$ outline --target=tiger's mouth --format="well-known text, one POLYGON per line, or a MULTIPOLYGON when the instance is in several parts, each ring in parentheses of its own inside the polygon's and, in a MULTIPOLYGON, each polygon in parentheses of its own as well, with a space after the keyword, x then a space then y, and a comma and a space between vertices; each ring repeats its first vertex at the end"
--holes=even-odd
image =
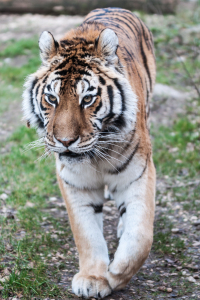
POLYGON ((65 157, 74 158, 78 158, 82 157, 86 155, 86 153, 77 153, 67 150, 69 151, 62 152, 64 153, 59 153, 59 158, 65 157))
POLYGON ((95 150, 92 150, 79 153, 76 153, 69 150, 66 151, 61 153, 59 153, 59 156, 60 160, 67 158, 76 159, 92 158, 93 158, 95 154, 95 150))

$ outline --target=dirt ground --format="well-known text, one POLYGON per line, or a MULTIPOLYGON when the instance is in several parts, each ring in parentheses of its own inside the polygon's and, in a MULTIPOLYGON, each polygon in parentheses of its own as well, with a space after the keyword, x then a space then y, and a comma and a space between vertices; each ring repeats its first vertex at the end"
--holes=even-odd
MULTIPOLYGON (((175 259, 173 254, 160 256, 153 249, 150 255, 138 274, 134 276, 125 289, 105 298, 110 300, 147 299, 200 299, 200 276, 198 264, 182 265, 180 261, 175 259), (173 285, 181 271, 190 286, 192 282, 196 282, 197 286, 189 296, 183 294, 179 296, 180 286, 173 285)), ((192 256, 196 262, 200 261, 200 240, 199 236, 200 224, 195 223, 198 219, 185 210, 180 202, 175 202, 171 196, 168 185, 167 180, 158 178, 157 183, 157 190, 161 196, 167 197, 167 205, 163 207, 157 199, 155 223, 155 230, 159 230, 156 224, 160 223, 160 217, 163 215, 167 216, 173 224, 172 231, 172 235, 184 236, 186 248, 183 249, 184 255, 192 256), (176 218, 171 212, 172 207, 176 214, 176 218)), ((23 16, 11 15, 7 16, 3 15, 0 16, 0 41, 6 41, 13 38, 18 39, 31 37, 39 34, 46 29, 50 31, 58 38, 71 28, 76 26, 82 22, 83 18, 78 16, 73 17, 63 16, 58 17, 34 15, 27 14, 23 16)), ((162 94, 159 89, 159 85, 157 85, 155 90, 154 99, 152 103, 152 121, 155 126, 161 123, 165 125, 170 125, 179 112, 183 113, 186 101, 193 91, 186 93, 177 91, 170 87, 164 96, 162 94), (181 101, 172 101, 172 99, 181 99, 181 101)), ((118 241, 116 237, 116 230, 118 219, 118 213, 113 201, 108 201, 104 206, 104 231, 111 258, 114 254, 118 241)), ((0 124, 0 132, 2 140, 6 139, 21 122, 21 107, 17 100, 1 117, 0 124)), ((75 259, 66 262, 66 269, 60 272, 61 279, 59 285, 71 290, 71 280, 77 269, 78 255, 72 237, 69 242, 69 246, 70 256, 75 259)), ((49 204, 49 208, 52 212, 55 218, 66 222, 67 214, 60 198, 57 198, 49 204)), ((48 224, 44 224, 43 227, 48 231, 48 224)), ((73 296, 69 299, 79 299, 73 296)))

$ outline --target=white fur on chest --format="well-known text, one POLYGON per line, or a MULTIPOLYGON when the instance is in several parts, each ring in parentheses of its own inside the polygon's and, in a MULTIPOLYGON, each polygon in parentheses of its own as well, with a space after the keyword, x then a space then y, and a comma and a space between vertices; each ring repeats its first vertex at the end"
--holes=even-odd
POLYGON ((59 174, 62 179, 67 183, 79 189, 97 189, 103 187, 102 174, 102 173, 97 170, 92 164, 86 163, 80 163, 73 166, 69 165, 70 166, 63 165, 63 163, 57 157, 56 160, 56 167, 59 174))
POLYGON ((135 155, 133 159, 129 164, 125 171, 115 174, 110 174, 108 171, 108 165, 107 161, 99 162, 98 167, 90 163, 80 163, 72 167, 71 165, 67 166, 67 165, 63 166, 63 164, 57 157, 56 162, 56 167, 59 174, 62 179, 67 183, 79 189, 98 189, 102 188, 107 184, 110 190, 120 190, 125 188, 130 182, 135 180, 139 177, 143 170, 145 166, 145 160, 141 159, 139 155, 135 155))

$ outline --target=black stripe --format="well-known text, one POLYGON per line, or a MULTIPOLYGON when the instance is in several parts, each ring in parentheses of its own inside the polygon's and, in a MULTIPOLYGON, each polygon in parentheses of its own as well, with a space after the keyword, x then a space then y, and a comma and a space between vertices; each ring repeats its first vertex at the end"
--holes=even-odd
POLYGON ((58 70, 64 68, 68 62, 68 59, 66 59, 58 66, 57 66, 55 70, 58 70))
POLYGON ((101 203, 100 205, 90 204, 90 205, 94 210, 95 213, 102 213, 103 207, 103 206, 101 203))
MULTIPOLYGON (((38 82, 39 81, 37 77, 36 77, 32 83, 32 86, 30 92, 30 101, 31 99, 30 103, 31 101, 32 112, 37 118, 37 126, 42 129, 44 128, 44 126, 43 122, 42 117, 35 112, 35 106, 33 101, 34 101, 33 95, 33 91, 35 87, 38 82)), ((37 97, 39 86, 40 88, 40 83, 39 83, 37 88, 36 89, 36 95, 37 97)), ((36 100, 37 102, 37 99, 36 100)))
POLYGON ((106 82, 102 76, 99 76, 99 80, 102 85, 105 85, 106 82))
MULTIPOLYGON (((127 11, 122 9, 123 10, 118 9, 114 9, 114 14, 112 19, 110 16, 106 16, 106 14, 112 13, 113 15, 113 9, 111 10, 106 10, 108 9, 104 10, 103 9, 104 13, 100 13, 90 17, 86 19, 84 23, 86 22, 86 23, 93 19, 94 20, 106 18, 107 19, 108 17, 110 21, 111 20, 115 21, 115 20, 119 22, 120 21, 126 25, 131 30, 135 37, 136 37, 135 34, 130 26, 124 21, 120 19, 116 18, 116 16, 122 17, 121 18, 129 21, 139 35, 140 33, 140 29, 135 21, 136 16, 133 14, 127 11), (132 17, 130 19, 129 16, 126 16, 124 15, 128 14, 132 17)), ((112 23, 111 25, 113 25, 112 23)))
POLYGON ((119 8, 115 7, 109 7, 111 8, 101 9, 96 9, 92 11, 93 13, 97 11, 99 11, 99 13, 92 16, 88 18, 83 22, 85 23, 89 22, 87 21, 93 18, 102 16, 107 17, 109 18, 110 17, 105 15, 111 13, 113 13, 111 14, 118 12, 122 16, 126 14, 130 14, 133 18, 136 18, 136 16, 132 13, 131 12, 124 9, 119 8))
POLYGON ((83 81, 87 82, 90 87, 90 81, 85 78, 84 77, 83 81))
POLYGON ((32 113, 36 114, 35 113, 35 107, 33 101, 33 92, 34 88, 38 81, 38 77, 37 79, 36 77, 32 83, 32 86, 30 91, 31 105, 32 109, 32 113))
POLYGON ((43 80, 42 83, 46 83, 45 82, 48 77, 48 75, 46 75, 43 80))
POLYGON ((112 126, 114 126, 118 128, 119 129, 120 129, 126 126, 126 124, 125 119, 123 115, 121 115, 117 117, 117 120, 116 118, 112 124, 112 126))
POLYGON ((149 91, 147 86, 146 88, 147 93, 146 98, 146 105, 148 105, 149 101, 149 91))
POLYGON ((55 74, 57 75, 64 76, 68 74, 68 70, 63 70, 61 71, 57 71, 55 74))
POLYGON ((120 209, 124 204, 124 202, 122 202, 118 208, 119 211, 120 209))
POLYGON ((47 108, 43 106, 42 101, 40 103, 40 107, 42 111, 46 111, 47 109, 47 108))
POLYGON ((115 16, 118 16, 126 20, 128 20, 137 32, 139 34, 140 34, 140 30, 137 23, 135 23, 135 21, 133 17, 134 17, 132 14, 132 18, 130 18, 122 14, 118 15, 120 14, 115 14, 115 16))
POLYGON ((134 180, 131 182, 130 182, 129 186, 130 185, 134 182, 138 180, 142 177, 146 170, 148 164, 149 154, 147 154, 147 157, 145 166, 143 170, 139 176, 134 180))
POLYGON ((39 127, 37 128, 44 129, 44 125, 43 121, 38 118, 37 124, 38 126, 39 127))
POLYGON ((79 70, 79 72, 82 76, 83 75, 91 76, 91 74, 85 70, 79 70))
POLYGON ((101 96, 102 88, 100 87, 98 87, 97 95, 100 96, 101 96))
POLYGON ((129 51, 124 45, 123 50, 124 48, 127 54, 128 54, 129 58, 130 59, 134 61, 134 58, 136 58, 134 53, 133 52, 129 52, 129 51))
POLYGON ((102 106, 102 102, 101 100, 98 106, 97 106, 94 112, 95 116, 99 110, 100 110, 102 106))
MULTIPOLYGON (((78 189, 79 190, 90 191, 94 190, 94 191, 98 189, 94 188, 86 187, 81 187, 81 188, 71 183, 66 180, 64 180, 64 182, 74 188, 78 189)), ((59 158, 62 162, 61 156, 60 158, 60 153, 59 155, 59 158)))
POLYGON ((141 42, 141 52, 144 65, 147 72, 147 73, 149 79, 150 85, 151 92, 152 90, 152 80, 150 74, 149 68, 147 63, 147 59, 145 54, 144 51, 142 41, 141 42))
POLYGON ((93 86, 92 86, 88 88, 87 91, 92 91, 96 88, 93 86))
POLYGON ((124 112, 126 108, 125 103, 125 99, 124 92, 120 83, 119 83, 117 78, 113 79, 114 83, 120 92, 122 99, 122 114, 124 112))
POLYGON ((118 167, 115 168, 115 170, 109 171, 109 174, 115 175, 119 173, 119 172, 123 172, 126 169, 133 157, 136 153, 139 147, 140 141, 139 141, 135 147, 132 153, 131 154, 122 166, 118 167))
POLYGON ((70 40, 62 40, 60 41, 61 45, 63 45, 61 44, 68 46, 74 45, 74 42, 70 40))
POLYGON ((116 23, 120 22, 128 27, 135 37, 136 38, 137 38, 135 33, 131 27, 130 25, 129 25, 124 21, 118 18, 115 17, 111 18, 113 17, 109 17, 109 20, 114 21, 118 22, 116 23))
POLYGON ((39 89, 40 87, 40 83, 39 83, 36 89, 35 94, 35 95, 37 99, 39 89))
POLYGON ((103 18, 94 18, 96 19, 92 21, 87 22, 87 24, 91 24, 95 23, 93 22, 97 20, 98 23, 98 20, 102 21, 103 24, 109 28, 117 28, 122 31, 123 34, 126 35, 127 38, 130 39, 130 37, 127 33, 125 29, 118 24, 116 23, 112 23, 108 22, 108 21, 107 17, 104 21, 103 18))
POLYGON ((53 90, 51 89, 51 85, 49 84, 46 86, 48 90, 49 91, 53 90))
MULTIPOLYGON (((138 70, 136 63, 134 59, 135 59, 134 54, 135 53, 130 53, 126 47, 124 47, 125 50, 128 55, 132 60, 135 66, 136 72, 137 70, 137 74, 139 77, 143 88, 144 88, 143 83, 143 81, 138 70)), ((132 71, 133 71, 133 70, 131 67, 132 71)))
POLYGON ((110 109, 109 113, 106 117, 107 120, 111 120, 109 119, 113 118, 114 114, 112 110, 113 110, 113 88, 110 84, 108 87, 107 85, 107 91, 110 103, 110 109))
POLYGON ((143 35, 146 45, 149 51, 150 50, 149 43, 148 45, 149 39, 149 38, 147 34, 146 33, 148 32, 145 31, 143 22, 140 20, 139 19, 142 29, 143 35))
MULTIPOLYGON (((115 85, 118 89, 120 93, 122 100, 122 109, 121 113, 118 117, 114 122, 112 125, 115 126, 120 129, 120 128, 125 127, 126 124, 125 119, 123 114, 126 108, 125 103, 125 99, 124 92, 120 83, 119 83, 117 78, 111 78, 110 77, 111 81, 112 79, 115 85)), ((109 116, 109 121, 114 115, 114 113, 111 113, 113 114, 109 116)))
POLYGON ((49 123, 49 121, 47 121, 47 124, 46 122, 45 126, 46 128, 49 123))
POLYGON ((126 213, 126 208, 124 206, 120 212, 120 213, 121 218, 123 214, 126 213))
MULTIPOLYGON (((113 16, 115 17, 109 17, 109 20, 114 21, 118 22, 117 23, 121 22, 123 24, 127 26, 134 35, 136 37, 135 33, 131 27, 129 26, 131 25, 129 25, 124 21, 123 20, 116 17, 115 18, 116 15, 113 16)), ((112 23, 111 25, 113 25, 112 23)))

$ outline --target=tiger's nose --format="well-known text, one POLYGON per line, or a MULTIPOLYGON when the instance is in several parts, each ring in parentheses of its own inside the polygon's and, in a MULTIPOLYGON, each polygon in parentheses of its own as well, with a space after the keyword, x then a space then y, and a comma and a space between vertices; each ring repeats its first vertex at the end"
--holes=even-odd
POLYGON ((66 140, 68 141, 62 140, 57 138, 58 141, 62 143, 65 147, 69 147, 71 144, 77 140, 77 138, 73 139, 66 140))

